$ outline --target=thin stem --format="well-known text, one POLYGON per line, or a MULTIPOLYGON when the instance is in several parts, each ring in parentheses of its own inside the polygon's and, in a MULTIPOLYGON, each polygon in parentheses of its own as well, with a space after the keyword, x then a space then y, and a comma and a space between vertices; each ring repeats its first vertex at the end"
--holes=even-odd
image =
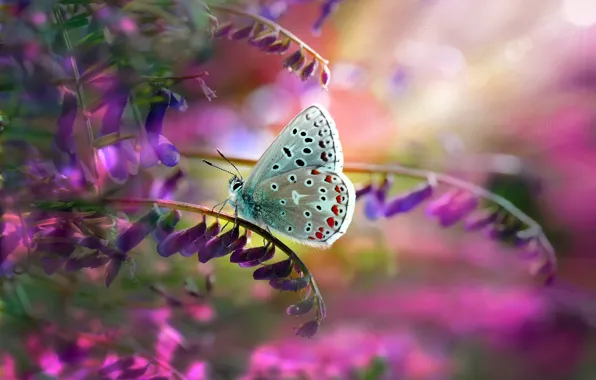
MULTIPOLYGON (((73 47, 67 29, 63 27, 62 35, 67 49, 70 55, 69 60, 76 87, 77 98, 80 105, 85 122, 89 146, 93 147, 94 136, 91 121, 88 115, 84 96, 82 84, 80 80, 80 74, 76 60, 73 54, 73 47)), ((53 13, 56 22, 62 26, 64 23, 64 15, 63 10, 56 6, 53 13)), ((97 165, 97 154, 96 150, 92 148, 92 166, 95 178, 99 179, 99 173, 97 165)))
MULTIPOLYGON (((523 212, 512 203, 506 199, 481 187, 452 176, 422 169, 410 168, 399 165, 381 165, 350 163, 345 163, 343 171, 349 173, 376 174, 389 174, 428 180, 429 177, 434 177, 437 182, 456 188, 458 188, 499 205, 510 214, 528 226, 535 234, 546 251, 551 262, 556 265, 555 251, 551 244, 544 234, 540 224, 523 212)), ((186 151, 180 153, 184 156, 190 158, 201 158, 211 160, 222 160, 219 156, 214 154, 201 152, 186 151)), ((256 160, 230 156, 225 156, 231 161, 239 165, 253 166, 256 164, 256 160)))
POLYGON ((329 61, 325 59, 320 55, 312 48, 306 44, 299 38, 289 31, 278 24, 270 20, 255 14, 249 13, 236 8, 222 5, 210 5, 211 9, 254 19, 260 23, 263 24, 276 31, 278 31, 283 35, 295 42, 314 57, 323 65, 327 65, 329 61))
POLYGON ((317 296, 319 309, 318 320, 321 321, 325 318, 325 305, 321 294, 318 288, 314 278, 306 265, 298 256, 298 255, 280 240, 271 234, 265 229, 257 225, 233 215, 228 214, 224 212, 219 212, 207 207, 183 202, 158 199, 128 198, 106 198, 105 201, 110 204, 123 206, 146 205, 148 206, 155 205, 162 208, 167 208, 175 210, 197 213, 234 223, 259 235, 272 243, 291 259, 300 269, 305 275, 309 275, 309 283, 312 289, 317 296))

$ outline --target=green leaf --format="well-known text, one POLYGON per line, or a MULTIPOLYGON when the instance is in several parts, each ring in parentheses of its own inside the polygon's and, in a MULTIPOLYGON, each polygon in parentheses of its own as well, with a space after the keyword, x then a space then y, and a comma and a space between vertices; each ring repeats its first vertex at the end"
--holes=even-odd
POLYGON ((70 18, 64 21, 62 25, 62 27, 68 30, 79 28, 88 25, 90 20, 89 21, 89 16, 86 12, 81 14, 77 15, 70 18))
POLYGON ((379 357, 375 357, 372 361, 369 366, 360 372, 358 379, 361 380, 381 380, 386 373, 388 368, 387 363, 384 359, 379 357))
POLYGON ((93 148, 100 149, 104 147, 112 145, 125 140, 137 138, 137 135, 131 134, 120 134, 119 132, 115 132, 103 136, 98 138, 93 141, 93 148))
POLYGON ((99 31, 86 34, 84 37, 79 40, 76 44, 77 47, 83 45, 93 45, 103 43, 105 42, 105 38, 104 35, 103 30, 99 31))

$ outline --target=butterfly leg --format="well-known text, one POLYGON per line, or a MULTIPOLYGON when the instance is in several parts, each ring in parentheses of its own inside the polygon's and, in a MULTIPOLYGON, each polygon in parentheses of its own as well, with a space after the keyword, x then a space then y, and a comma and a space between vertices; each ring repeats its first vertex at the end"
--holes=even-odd
MULTIPOLYGON (((264 243, 267 247, 270 244, 274 244, 269 240, 265 240, 267 239, 263 238, 263 245, 264 243)), ((265 226, 265 228, 269 234, 269 235, 274 236, 271 231, 269 227, 270 226, 265 226)))

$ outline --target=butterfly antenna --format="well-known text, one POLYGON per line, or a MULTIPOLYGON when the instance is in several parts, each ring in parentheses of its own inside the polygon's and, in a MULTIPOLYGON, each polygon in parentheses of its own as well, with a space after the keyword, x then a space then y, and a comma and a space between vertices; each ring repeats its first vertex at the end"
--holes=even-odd
POLYGON ((231 165, 236 170, 239 175, 241 180, 243 181, 243 177, 239 170, 238 169, 235 164, 234 164, 217 149, 216 149, 219 155, 231 165))
POLYGON ((208 165, 223 171, 230 174, 231 175, 235 177, 236 177, 236 174, 220 167, 215 165, 212 163, 206 160, 203 160, 204 163, 208 164, 208 165))

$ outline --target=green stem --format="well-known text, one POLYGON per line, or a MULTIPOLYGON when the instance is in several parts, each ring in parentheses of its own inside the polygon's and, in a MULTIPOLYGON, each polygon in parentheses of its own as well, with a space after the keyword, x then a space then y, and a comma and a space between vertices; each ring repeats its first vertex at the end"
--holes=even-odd
MULTIPOLYGON (((506 199, 481 187, 452 176, 422 169, 410 168, 398 165, 381 165, 350 163, 345 163, 342 171, 348 173, 375 174, 387 174, 427 180, 432 177, 437 182, 451 187, 460 189, 491 202, 497 204, 528 227, 528 232, 536 236, 539 242, 546 252, 551 263, 556 267, 556 258, 555 251, 548 239, 544 234, 540 224, 523 212, 512 203, 506 199)), ((182 151, 181 153, 184 157, 191 158, 199 158, 211 160, 223 160, 219 155, 209 153, 192 151, 182 151)), ((238 165, 255 166, 256 160, 230 156, 225 157, 238 165)))
POLYGON ((271 234, 265 229, 248 221, 226 213, 217 211, 207 207, 184 202, 156 199, 130 198, 107 198, 103 201, 113 205, 127 206, 144 205, 148 206, 157 205, 158 207, 190 212, 197 213, 234 223, 259 235, 272 243, 291 259, 300 269, 305 275, 309 276, 309 283, 317 298, 318 311, 317 318, 320 323, 325 317, 325 312, 326 308, 321 294, 313 276, 305 264, 296 253, 280 240, 271 234))
POLYGON ((213 4, 209 6, 212 10, 216 10, 227 13, 254 19, 260 23, 267 26, 273 30, 278 32, 290 39, 307 51, 325 67, 329 62, 320 55, 312 48, 306 44, 299 38, 289 31, 278 24, 270 20, 255 14, 249 13, 233 7, 213 4))
POLYGON ((92 151, 92 166, 95 179, 99 179, 99 173, 97 165, 97 153, 95 149, 93 149, 94 136, 91 121, 87 113, 86 105, 82 85, 80 78, 80 74, 74 54, 72 43, 67 30, 63 26, 64 22, 65 22, 63 10, 56 6, 53 12, 55 20, 61 27, 63 29, 62 34, 66 47, 70 55, 69 60, 76 87, 77 98, 80 105, 85 122, 87 134, 88 143, 92 151))

